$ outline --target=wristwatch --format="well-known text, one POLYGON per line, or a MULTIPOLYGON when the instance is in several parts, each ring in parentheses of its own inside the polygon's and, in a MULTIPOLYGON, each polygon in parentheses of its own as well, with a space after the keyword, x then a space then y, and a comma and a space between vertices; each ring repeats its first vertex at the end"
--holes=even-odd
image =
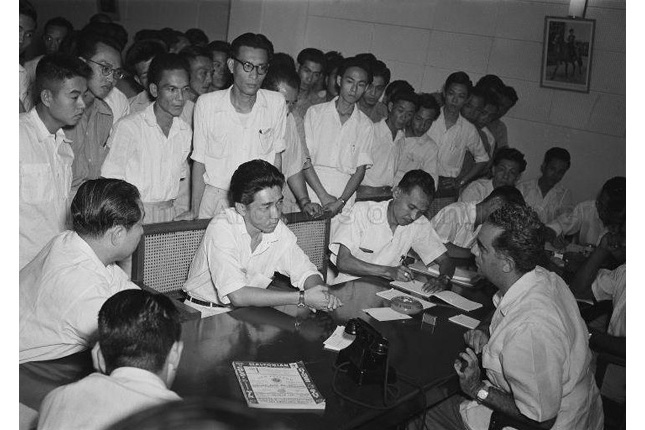
POLYGON ((346 205, 346 200, 341 197, 339 197, 338 200, 342 202, 343 206, 346 205))
POLYGON ((305 307, 305 292, 304 290, 300 290, 299 293, 299 298, 297 306, 300 307, 305 307))
POLYGON ((479 403, 481 403, 486 400, 489 394, 489 392, 486 386, 485 386, 481 388, 480 388, 477 393, 476 396, 476 401, 479 403))
POLYGON ((446 285, 450 284, 451 280, 451 279, 448 275, 444 274, 441 274, 438 278, 438 280, 446 285))

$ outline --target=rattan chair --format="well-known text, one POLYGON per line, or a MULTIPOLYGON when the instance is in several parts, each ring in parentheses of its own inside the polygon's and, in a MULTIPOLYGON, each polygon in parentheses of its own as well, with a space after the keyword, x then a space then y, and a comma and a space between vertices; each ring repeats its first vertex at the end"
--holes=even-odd
POLYGON ((287 225, 296 236, 298 245, 308 257, 322 275, 324 280, 326 280, 328 261, 328 248, 330 237, 330 217, 312 218, 305 213, 299 212, 284 214, 287 221, 287 225))

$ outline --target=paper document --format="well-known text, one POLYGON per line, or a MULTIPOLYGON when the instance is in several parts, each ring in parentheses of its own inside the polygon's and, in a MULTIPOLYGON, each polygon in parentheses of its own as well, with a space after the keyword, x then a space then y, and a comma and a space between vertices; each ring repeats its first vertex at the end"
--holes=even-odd
POLYGON ((467 299, 454 292, 447 290, 431 294, 430 294, 422 290, 424 283, 417 280, 408 281, 409 282, 394 281, 390 283, 392 286, 412 292, 416 293, 425 298, 428 298, 433 296, 441 299, 451 305, 466 311, 470 311, 482 307, 481 304, 467 299))
POLYGON ((345 326, 337 326, 337 327, 329 338, 323 342, 324 346, 324 349, 335 351, 339 351, 345 348, 351 344, 354 340, 356 336, 351 334, 345 333, 345 326))
POLYGON ((396 289, 392 289, 380 292, 375 294, 378 296, 391 301, 394 297, 401 296, 409 297, 418 301, 422 304, 424 310, 429 308, 435 306, 435 304, 402 292, 396 289))
POLYGON ((470 329, 474 329, 479 325, 480 321, 478 320, 462 314, 461 314, 449 318, 450 321, 457 324, 465 327, 470 329))
MULTIPOLYGON (((481 279, 481 275, 476 272, 457 267, 451 281, 459 285, 468 286, 472 286, 481 279)), ((426 268, 422 261, 418 261, 408 267, 414 272, 415 272, 435 277, 439 277, 439 267, 435 262, 426 268)))
POLYGON ((406 314, 399 313, 391 308, 387 307, 379 308, 362 309, 366 313, 379 321, 385 321, 398 320, 411 319, 412 317, 406 314))

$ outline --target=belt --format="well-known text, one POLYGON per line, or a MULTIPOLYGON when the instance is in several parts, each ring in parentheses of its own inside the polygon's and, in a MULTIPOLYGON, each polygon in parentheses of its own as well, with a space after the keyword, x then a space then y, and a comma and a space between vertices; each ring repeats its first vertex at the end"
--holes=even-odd
POLYGON ((185 301, 187 301, 203 306, 208 307, 212 307, 227 308, 230 306, 226 306, 212 302, 208 301, 201 300, 193 297, 188 293, 184 291, 185 296, 185 301))

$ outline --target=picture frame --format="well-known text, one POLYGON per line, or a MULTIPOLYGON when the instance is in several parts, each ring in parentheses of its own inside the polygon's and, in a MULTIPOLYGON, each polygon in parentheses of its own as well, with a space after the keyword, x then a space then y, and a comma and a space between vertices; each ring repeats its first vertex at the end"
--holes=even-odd
POLYGON ((102 13, 107 15, 114 21, 119 21, 120 19, 119 0, 97 0, 97 13, 102 13))
POLYGON ((588 93, 590 86, 595 29, 595 20, 567 17, 545 16, 542 62, 540 82, 541 87, 558 89, 588 93))

